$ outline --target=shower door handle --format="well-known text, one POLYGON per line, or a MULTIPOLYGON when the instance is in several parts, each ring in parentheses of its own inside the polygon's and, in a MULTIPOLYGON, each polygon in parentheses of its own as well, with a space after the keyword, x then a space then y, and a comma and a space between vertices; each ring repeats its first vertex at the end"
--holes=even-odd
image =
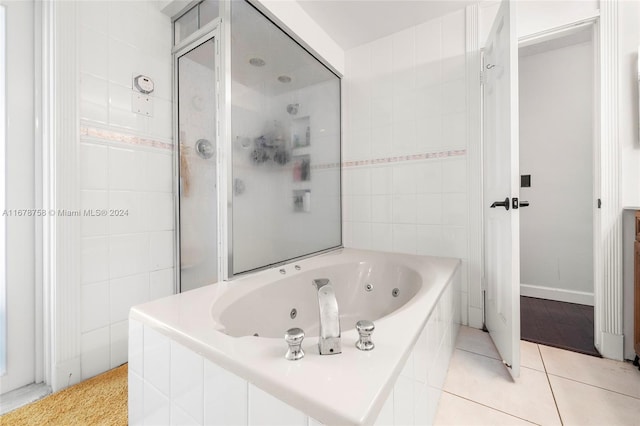
POLYGON ((507 210, 509 210, 510 206, 510 201, 508 197, 503 201, 497 201, 493 203, 490 207, 490 208, 503 207, 507 210))

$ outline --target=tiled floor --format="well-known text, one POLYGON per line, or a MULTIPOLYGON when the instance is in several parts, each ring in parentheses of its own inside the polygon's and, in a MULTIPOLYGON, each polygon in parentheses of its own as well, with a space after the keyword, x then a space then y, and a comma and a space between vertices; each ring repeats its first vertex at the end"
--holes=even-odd
POLYGON ((521 338, 528 341, 575 351, 596 356, 600 356, 594 345, 594 307, 590 306, 521 296, 521 338))
POLYGON ((640 425, 640 371, 631 364, 604 359, 528 342, 521 340, 521 377, 514 382, 501 361, 495 348, 487 333, 467 327, 461 327, 453 357, 451 361, 436 418, 436 425, 518 425, 522 424, 559 425, 640 425))

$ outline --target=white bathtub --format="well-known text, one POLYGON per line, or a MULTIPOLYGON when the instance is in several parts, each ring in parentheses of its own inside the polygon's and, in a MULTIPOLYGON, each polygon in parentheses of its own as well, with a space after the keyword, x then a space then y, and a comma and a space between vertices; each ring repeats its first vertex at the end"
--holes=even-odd
POLYGON ((131 424, 153 423, 158 424, 265 424, 271 422, 279 424, 388 424, 429 423, 434 414, 459 323, 459 260, 343 249, 312 258, 134 307, 130 314, 129 371, 129 419, 131 424), (318 309, 316 291, 312 284, 314 278, 329 278, 334 286, 341 316, 342 354, 320 356, 317 349, 318 309), (287 346, 283 338, 285 331, 292 327, 304 328, 306 336, 303 345, 306 356, 297 362, 283 359, 287 346), (357 351, 355 324, 360 319, 374 320, 375 328, 372 338, 376 346, 372 352, 357 351), (294 308, 297 314, 292 320, 290 313, 294 308))

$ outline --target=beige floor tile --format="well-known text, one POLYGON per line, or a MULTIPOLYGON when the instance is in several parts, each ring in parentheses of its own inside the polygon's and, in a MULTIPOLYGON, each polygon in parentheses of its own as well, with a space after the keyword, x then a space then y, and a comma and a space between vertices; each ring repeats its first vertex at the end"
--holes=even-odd
POLYGON ((484 332, 481 330, 464 326, 461 325, 456 343, 456 348, 482 355, 488 356, 495 359, 501 359, 496 348, 495 347, 488 332, 484 332))
POLYGON ((560 424, 560 421, 546 375, 542 372, 527 368, 521 368, 521 376, 514 382, 507 370, 501 361, 484 356, 456 349, 452 358, 444 388, 446 392, 465 398, 532 422, 545 425, 560 424))
POLYGON ((521 366, 545 372, 544 367, 540 353, 537 344, 526 341, 521 341, 520 343, 521 353, 521 366))
POLYGON ((627 425, 632 426, 640 424, 640 400, 628 396, 560 377, 550 375, 549 378, 564 425, 570 426, 575 425, 627 425))
POLYGON ((474 425, 499 426, 526 425, 531 425, 531 423, 505 413, 448 393, 443 391, 439 404, 435 420, 433 425, 461 425, 470 426, 474 425))
POLYGON ((594 357, 551 347, 539 345, 547 372, 551 374, 610 390, 640 399, 640 371, 629 363, 594 357))

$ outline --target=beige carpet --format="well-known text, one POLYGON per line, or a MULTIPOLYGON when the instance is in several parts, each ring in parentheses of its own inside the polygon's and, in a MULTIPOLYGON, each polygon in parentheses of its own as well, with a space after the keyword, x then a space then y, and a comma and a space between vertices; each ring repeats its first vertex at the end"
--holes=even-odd
POLYGON ((15 410, 0 417, 0 425, 104 425, 127 425, 127 364, 55 393, 35 402, 15 410))

